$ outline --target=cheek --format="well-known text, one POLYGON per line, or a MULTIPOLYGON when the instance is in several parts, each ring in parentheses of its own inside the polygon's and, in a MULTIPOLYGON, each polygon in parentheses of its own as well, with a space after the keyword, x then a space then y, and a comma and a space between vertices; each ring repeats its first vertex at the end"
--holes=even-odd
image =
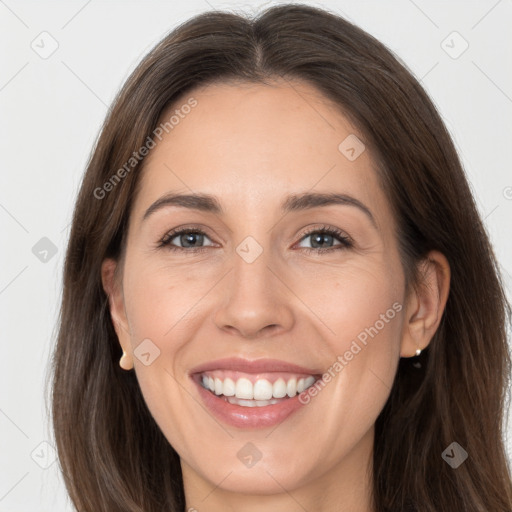
POLYGON ((353 260, 343 266, 335 267, 326 265, 315 272, 314 278, 303 269, 296 274, 306 276, 294 279, 294 292, 311 308, 311 312, 319 319, 326 328, 325 333, 330 334, 329 339, 337 340, 340 349, 345 342, 355 338, 366 329, 376 325, 378 331, 389 331, 391 324, 396 325, 397 307, 393 308, 394 303, 400 304, 403 299, 401 270, 393 261, 359 261, 353 260))
POLYGON ((142 261, 133 265, 131 273, 127 273, 125 289, 125 302, 131 331, 132 343, 136 343, 140 340, 146 338, 171 341, 187 336, 185 328, 194 316, 194 305, 207 293, 210 280, 191 276, 197 275, 169 266, 155 265, 154 263, 142 261))
POLYGON ((324 276, 318 275, 314 286, 304 284, 298 291, 312 307, 314 313, 322 322, 323 342, 319 350, 323 353, 329 373, 325 378, 333 382, 342 402, 349 403, 356 401, 362 405, 366 404, 369 409, 377 409, 383 405, 392 386, 399 359, 402 324, 403 296, 401 267, 394 262, 382 260, 379 264, 370 265, 354 264, 344 270, 324 270, 324 276))
POLYGON ((178 428, 186 416, 187 406, 180 370, 181 355, 193 333, 190 322, 193 315, 191 308, 196 301, 192 298, 198 293, 190 285, 190 279, 178 273, 140 261, 126 272, 127 279, 124 286, 126 311, 129 322, 131 343, 134 351, 134 367, 138 383, 147 406, 153 418, 172 446, 185 446, 186 428, 178 428))
POLYGON ((323 378, 325 385, 319 385, 317 392, 312 390, 309 396, 304 397, 304 402, 321 409, 326 436, 329 442, 315 448, 321 454, 323 467, 335 465, 341 454, 347 454, 372 427, 385 404, 391 390, 399 359, 403 304, 400 267, 384 264, 372 266, 352 266, 345 271, 338 271, 327 279, 327 269, 322 279, 316 279, 317 286, 305 286, 299 291, 321 320, 321 344, 316 346, 317 353, 322 353, 322 359, 326 362, 323 378))

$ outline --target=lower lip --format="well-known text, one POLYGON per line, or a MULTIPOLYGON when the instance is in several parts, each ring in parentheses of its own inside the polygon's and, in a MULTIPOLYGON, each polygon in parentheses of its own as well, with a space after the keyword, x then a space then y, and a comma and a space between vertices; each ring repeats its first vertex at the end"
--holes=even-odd
POLYGON ((231 404, 203 387, 196 379, 193 379, 199 389, 199 393, 206 407, 220 420, 235 427, 247 429, 248 428, 263 428, 273 426, 283 421, 292 414, 300 409, 304 405, 299 400, 298 394, 294 397, 275 404, 264 406, 247 407, 231 404))

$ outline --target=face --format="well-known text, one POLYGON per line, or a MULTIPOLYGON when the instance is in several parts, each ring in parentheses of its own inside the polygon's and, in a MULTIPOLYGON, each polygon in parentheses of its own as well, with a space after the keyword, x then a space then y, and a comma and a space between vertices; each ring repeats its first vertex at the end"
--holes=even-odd
POLYGON ((405 286, 391 209, 378 181, 370 153, 360 142, 364 139, 338 110, 309 85, 211 85, 189 94, 198 102, 149 153, 131 213, 119 295, 111 307, 121 345, 133 359, 135 372, 146 402, 163 433, 181 457, 185 481, 204 481, 225 491, 267 494, 302 488, 369 460, 373 441, 373 426, 389 395, 400 355, 404 317, 405 286), (168 194, 207 195, 214 201, 159 201, 168 194), (340 201, 301 200, 309 194, 337 194, 340 201))

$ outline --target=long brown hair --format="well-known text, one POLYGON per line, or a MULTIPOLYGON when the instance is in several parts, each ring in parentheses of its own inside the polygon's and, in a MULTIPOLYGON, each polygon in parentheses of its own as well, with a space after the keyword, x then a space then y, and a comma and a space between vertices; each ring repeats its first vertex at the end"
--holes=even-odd
POLYGON ((402 358, 389 398, 376 422, 373 467, 373 498, 376 511, 476 511, 511 512, 512 486, 503 440, 504 407, 511 364, 505 331, 512 314, 499 275, 498 266, 452 141, 435 107, 418 82, 385 46, 355 25, 325 10, 298 4, 271 7, 254 19, 228 12, 209 12, 196 16, 172 31, 142 60, 118 94, 105 121, 86 170, 76 204, 65 264, 59 330, 52 364, 52 420, 60 463, 70 498, 79 511, 138 512, 184 511, 185 503, 179 457, 155 423, 143 399, 134 372, 124 372, 118 365, 121 354, 101 280, 101 262, 107 257, 119 258, 123 249, 128 217, 140 174, 143 158, 110 187, 104 186, 157 129, 162 113, 197 87, 230 80, 263 84, 275 79, 307 81, 337 105, 363 135, 396 218, 402 261, 409 285, 419 285, 417 265, 431 248, 445 254, 451 267, 451 288, 441 325, 417 364, 402 358), (456 469, 443 460, 442 453, 455 441, 467 451, 469 458, 456 469))

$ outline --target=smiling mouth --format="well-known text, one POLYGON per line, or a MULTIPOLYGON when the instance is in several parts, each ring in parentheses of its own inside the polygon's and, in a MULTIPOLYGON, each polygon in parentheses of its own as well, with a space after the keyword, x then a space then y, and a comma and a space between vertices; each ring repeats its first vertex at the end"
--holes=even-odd
POLYGON ((246 407, 263 407, 280 403, 296 396, 314 384, 317 379, 315 375, 282 373, 252 374, 237 371, 216 370, 202 372, 197 375, 198 383, 205 389, 219 398, 231 404, 246 407))

